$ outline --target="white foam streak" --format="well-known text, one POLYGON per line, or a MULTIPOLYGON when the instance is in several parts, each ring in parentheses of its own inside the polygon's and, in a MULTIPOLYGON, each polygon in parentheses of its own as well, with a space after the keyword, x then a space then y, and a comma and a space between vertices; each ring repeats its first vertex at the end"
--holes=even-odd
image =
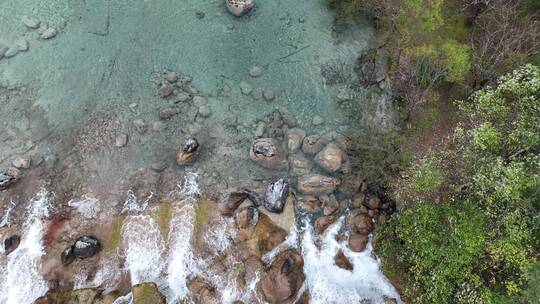
POLYGON ((307 285, 310 291, 311 303, 317 304, 346 303, 358 303, 366 299, 374 303, 384 303, 384 296, 398 299, 398 303, 402 303, 397 292, 381 271, 379 262, 371 256, 372 252, 371 238, 366 250, 360 253, 352 252, 346 244, 337 242, 335 238, 345 219, 341 218, 337 223, 330 227, 320 240, 321 249, 317 248, 313 228, 309 225, 303 234, 302 249, 305 264, 304 269, 307 285), (340 248, 354 266, 353 272, 335 266, 334 258, 340 248))
MULTIPOLYGON (((9 227, 11 223, 10 222, 10 216, 12 211, 15 206, 15 204, 12 200, 11 203, 2 218, 2 220, 0 223, 0 228, 5 227, 9 227)), ((2 247, 1 245, 0 247, 2 247)))
POLYGON ((43 235, 45 230, 45 220, 49 215, 50 210, 49 195, 47 191, 41 190, 30 202, 30 211, 28 215, 27 220, 23 226, 24 232, 22 236, 21 242, 17 249, 10 254, 7 259, 7 264, 5 268, 6 276, 4 285, 0 293, 4 297, 0 302, 8 304, 33 303, 34 300, 46 293, 48 289, 47 283, 43 278, 41 272, 41 258, 45 254, 42 242, 43 235))

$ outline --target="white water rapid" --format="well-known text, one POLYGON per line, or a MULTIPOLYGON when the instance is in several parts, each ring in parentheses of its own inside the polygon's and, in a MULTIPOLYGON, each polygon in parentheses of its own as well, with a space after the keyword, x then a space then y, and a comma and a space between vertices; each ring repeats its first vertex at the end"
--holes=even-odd
POLYGON ((41 258, 45 254, 42 241, 45 230, 46 219, 49 215, 50 211, 49 193, 42 189, 30 202, 29 211, 27 215, 27 219, 24 224, 20 243, 17 249, 7 256, 7 262, 3 256, 0 261, 0 303, 5 304, 14 304, 33 303, 33 301, 47 292, 48 288, 46 281, 43 279, 41 271, 41 258))

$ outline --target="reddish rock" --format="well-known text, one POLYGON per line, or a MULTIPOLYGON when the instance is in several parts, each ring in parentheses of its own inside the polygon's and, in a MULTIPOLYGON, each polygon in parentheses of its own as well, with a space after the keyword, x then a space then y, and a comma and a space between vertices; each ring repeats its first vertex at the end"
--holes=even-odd
POLYGON ((226 201, 220 203, 218 207, 221 214, 225 216, 232 216, 234 212, 247 197, 247 193, 244 191, 240 191, 236 192, 230 193, 226 201))
POLYGON ((334 259, 335 260, 335 264, 339 267, 346 270, 352 271, 354 267, 349 260, 344 254, 341 250, 339 250, 334 259))
POLYGON ((163 83, 159 89, 159 93, 160 97, 165 98, 169 96, 173 93, 174 89, 174 86, 169 83, 163 83))
POLYGON ((336 221, 336 217, 334 216, 322 216, 315 221, 315 230, 317 234, 321 234, 331 225, 336 221))
POLYGON ((381 205, 381 201, 379 197, 376 195, 370 195, 366 201, 364 201, 364 205, 370 209, 375 210, 375 209, 379 209, 381 205))
POLYGON ((303 271, 303 259, 300 253, 295 250, 289 250, 280 254, 272 265, 270 269, 262 278, 258 285, 265 300, 270 303, 275 303, 290 304, 294 302, 298 291, 301 287, 305 279, 303 271))
POLYGON ((364 251, 369 241, 369 236, 364 234, 353 234, 349 236, 348 244, 350 249, 355 252, 359 252, 364 251))
POLYGON ((373 222, 369 215, 362 213, 352 213, 349 219, 349 224, 352 230, 357 233, 364 234, 368 234, 372 232, 373 228, 373 222))

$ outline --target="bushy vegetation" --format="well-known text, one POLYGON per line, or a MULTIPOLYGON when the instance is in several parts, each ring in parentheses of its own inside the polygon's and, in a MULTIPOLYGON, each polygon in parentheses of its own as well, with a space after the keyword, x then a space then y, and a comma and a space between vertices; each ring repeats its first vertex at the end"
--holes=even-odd
POLYGON ((404 289, 404 296, 415 303, 538 303, 540 247, 540 68, 532 65, 527 65, 501 78, 495 87, 487 87, 477 92, 467 101, 458 102, 464 122, 455 130, 453 142, 442 152, 434 152, 417 165, 409 168, 408 180, 400 185, 403 189, 401 198, 411 206, 378 229, 378 252, 382 255, 384 268, 399 279, 404 289), (417 192, 435 192, 442 183, 452 184, 452 189, 443 202, 435 203, 417 192), (451 180, 446 175, 454 175, 451 180))

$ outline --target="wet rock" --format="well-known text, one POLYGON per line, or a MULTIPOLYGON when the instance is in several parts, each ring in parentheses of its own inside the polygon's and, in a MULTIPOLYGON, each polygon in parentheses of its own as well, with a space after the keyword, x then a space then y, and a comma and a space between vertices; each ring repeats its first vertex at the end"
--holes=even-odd
POLYGON ((236 191, 238 192, 234 192, 230 193, 226 200, 218 205, 219 210, 222 216, 232 216, 234 212, 240 205, 244 201, 249 197, 245 191, 236 191))
POLYGON ((155 283, 151 282, 152 283, 144 283, 133 286, 131 290, 133 295, 132 304, 165 304, 166 302, 165 298, 159 291, 155 283))
POLYGON ((14 184, 17 178, 13 174, 13 172, 9 172, 8 170, 0 170, 0 191, 7 189, 9 187, 14 184))
POLYGON ((176 72, 170 71, 166 73, 164 78, 165 78, 166 81, 170 83, 174 83, 178 81, 178 76, 176 72))
POLYGON ((336 266, 346 270, 352 271, 354 267, 349 260, 344 254, 342 250, 339 250, 334 259, 336 266))
POLYGON ((245 14, 251 10, 255 4, 255 0, 225 0, 226 2, 227 7, 230 13, 236 16, 241 16, 245 14))
POLYGON ((286 143, 289 153, 295 153, 300 147, 306 135, 306 132, 300 129, 296 128, 292 128, 287 132, 286 139, 286 143))
POLYGON ((312 122, 313 125, 316 126, 322 125, 324 122, 323 118, 321 116, 317 115, 313 117, 312 122))
POLYGON ((249 74, 250 76, 256 78, 261 76, 263 72, 263 69, 259 66, 254 66, 250 69, 249 74))
POLYGON ((364 205, 368 208, 372 210, 374 210, 379 209, 381 205, 381 201, 379 197, 376 195, 370 195, 367 200, 364 201, 364 205))
POLYGON ((186 165, 195 160, 200 153, 202 149, 202 145, 200 145, 197 139, 193 137, 191 137, 187 139, 186 140, 177 154, 177 163, 181 166, 186 165))
POLYGON ((352 206, 355 208, 360 208, 363 206, 366 199, 366 195, 362 193, 359 193, 355 195, 352 200, 352 206))
POLYGON ((325 230, 336 221, 336 217, 334 216, 322 216, 315 221, 315 230, 317 234, 321 234, 324 233, 325 230))
POLYGON ((340 181, 338 178, 326 176, 318 174, 312 174, 303 176, 298 179, 298 189, 301 193, 305 194, 309 194, 314 195, 312 194, 332 193, 340 183, 340 181))
POLYGON ((387 296, 383 296, 384 304, 396 304, 398 303, 396 299, 395 298, 391 298, 387 296))
POLYGON ((259 216, 260 216, 259 210, 255 207, 251 206, 247 206, 239 210, 238 211, 235 215, 235 222, 238 228, 241 229, 245 229, 249 227, 252 227, 256 226, 259 220, 259 216))
POLYGON ((289 165, 292 177, 293 176, 300 176, 309 174, 311 170, 311 164, 309 160, 304 157, 300 155, 292 155, 288 157, 289 165))
POLYGON ((322 204, 319 199, 314 196, 310 195, 301 195, 297 197, 297 203, 301 210, 312 213, 319 212, 321 209, 322 204))
POLYGON ((69 291, 53 289, 49 290, 45 295, 37 299, 33 304, 109 304, 109 303, 101 301, 101 291, 96 288, 85 288, 69 291))
POLYGON ((273 92, 274 91, 265 90, 263 93, 263 97, 266 101, 270 101, 274 100, 275 96, 273 92))
POLYGON ((336 198, 333 194, 327 195, 328 194, 323 194, 319 196, 319 200, 322 202, 323 206, 323 214, 326 215, 330 215, 336 212, 339 208, 339 204, 336 198))
POLYGON ((246 95, 250 95, 252 92, 253 91, 253 87, 248 83, 244 81, 243 81, 241 82, 240 82, 239 86, 242 94, 246 95))
POLYGON ((255 140, 252 144, 250 150, 250 159, 262 166, 266 168, 273 169, 283 169, 287 167, 287 162, 285 158, 284 154, 278 144, 274 139, 268 138, 261 138, 255 140))
POLYGON ((174 89, 174 86, 167 82, 162 84, 159 89, 159 95, 161 98, 165 98, 169 96, 173 93, 174 89))
POLYGON ((315 156, 314 161, 328 173, 332 173, 338 171, 341 167, 344 160, 344 153, 335 143, 330 143, 315 156))
POLYGON ((164 120, 169 119, 173 117, 179 113, 179 110, 175 108, 167 107, 169 108, 164 108, 159 111, 159 117, 164 120))
POLYGON ((351 228, 352 231, 362 234, 368 234, 372 232, 373 228, 373 222, 369 215, 368 215, 364 213, 356 212, 357 213, 352 213, 349 217, 349 224, 351 228))
POLYGON ((31 29, 35 29, 39 28, 41 24, 40 20, 34 17, 30 16, 23 16, 21 19, 22 23, 28 28, 31 29))
POLYGON ((302 148, 303 152, 308 155, 313 155, 317 153, 322 150, 322 149, 329 141, 325 138, 318 135, 311 135, 306 137, 305 137, 303 141, 302 148))
POLYGON ((287 200, 289 193, 289 184, 287 180, 283 178, 281 178, 276 181, 269 184, 267 187, 265 195, 264 206, 268 211, 275 213, 281 213, 287 200))
POLYGON ((100 251, 101 245, 98 239, 92 236, 82 236, 76 240, 73 246, 73 254, 78 258, 82 258, 82 259, 91 257, 100 251))
POLYGON ((195 13, 197 19, 203 19, 205 17, 205 13, 203 12, 199 12, 201 11, 197 12, 196 11, 196 15, 195 13))
POLYGON ((217 294, 216 289, 210 282, 203 278, 198 276, 189 281, 187 285, 189 292, 190 290, 191 300, 195 303, 217 303, 217 299, 218 295, 217 294))
POLYGON ((356 252, 360 252, 364 251, 369 241, 369 236, 365 234, 352 234, 349 236, 348 243, 349 247, 352 251, 356 252))
POLYGON ((9 237, 4 240, 4 251, 5 255, 8 255, 15 250, 19 245, 21 240, 20 237, 21 236, 15 235, 9 237))
POLYGON ((244 190, 247 195, 248 199, 252 202, 254 206, 258 207, 263 205, 264 203, 263 199, 261 198, 257 192, 249 190, 245 189, 247 190, 244 190))
POLYGON ((146 122, 142 119, 135 119, 133 122, 133 124, 135 128, 138 133, 143 134, 147 131, 147 126, 146 122))
POLYGON ((68 246, 62 251, 61 256, 61 261, 62 265, 67 266, 71 264, 76 258, 76 257, 73 251, 74 247, 75 246, 68 246))
POLYGON ((27 156, 18 156, 13 160, 12 165, 16 168, 21 169, 26 169, 30 168, 31 164, 31 158, 27 156))
POLYGON ((127 145, 128 139, 128 135, 125 133, 119 133, 121 134, 117 134, 115 140, 115 146, 118 147, 124 147, 127 145))
POLYGON ((51 27, 49 28, 48 28, 44 31, 41 33, 40 38, 46 40, 54 38, 58 33, 56 29, 51 27))
POLYGON ((303 271, 303 259, 300 253, 295 250, 287 250, 278 256, 268 272, 264 275, 258 284, 264 299, 270 303, 279 303, 288 304, 293 303, 296 298, 297 293, 301 287, 305 279, 303 271))

